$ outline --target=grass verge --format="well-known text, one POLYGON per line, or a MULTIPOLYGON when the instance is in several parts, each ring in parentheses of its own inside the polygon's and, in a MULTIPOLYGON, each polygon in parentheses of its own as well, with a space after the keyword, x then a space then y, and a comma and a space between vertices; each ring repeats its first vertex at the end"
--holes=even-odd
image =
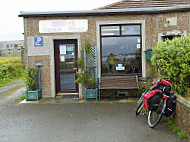
POLYGON ((0 87, 3 87, 7 85, 16 81, 18 81, 22 79, 23 78, 15 78, 13 79, 7 78, 5 79, 0 79, 0 87))
POLYGON ((5 97, 9 96, 14 92, 20 88, 25 87, 25 84, 23 83, 10 89, 3 92, 1 92, 0 97, 0 99, 7 98, 5 97))
POLYGON ((175 125, 173 121, 169 118, 166 118, 165 121, 169 128, 170 129, 178 135, 179 139, 181 139, 181 140, 186 138, 186 135, 184 131, 183 133, 182 129, 181 131, 179 127, 175 125))
POLYGON ((20 102, 24 100, 25 98, 25 93, 23 93, 20 97, 15 100, 18 102, 20 102))

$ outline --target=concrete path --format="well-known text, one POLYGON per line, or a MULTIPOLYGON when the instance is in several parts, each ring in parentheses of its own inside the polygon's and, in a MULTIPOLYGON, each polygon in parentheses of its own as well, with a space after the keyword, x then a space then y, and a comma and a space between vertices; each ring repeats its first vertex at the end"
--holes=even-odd
POLYGON ((0 93, 1 93, 10 89, 23 83, 23 81, 21 80, 17 81, 16 81, 9 84, 5 86, 0 88, 0 93))
MULTIPOLYGON (((175 134, 169 130, 167 126, 162 122, 154 129, 149 128, 147 125, 147 116, 140 115, 136 117, 135 112, 136 103, 126 103, 106 102, 99 103, 91 101, 92 102, 85 102, 77 101, 75 102, 55 104, 54 103, 42 104, 16 104, 15 98, 11 97, 5 102, 0 104, 0 141, 5 142, 181 142, 175 134)), ((24 92, 21 88, 16 94, 24 92)), ((187 142, 187 140, 183 140, 182 142, 187 142)))

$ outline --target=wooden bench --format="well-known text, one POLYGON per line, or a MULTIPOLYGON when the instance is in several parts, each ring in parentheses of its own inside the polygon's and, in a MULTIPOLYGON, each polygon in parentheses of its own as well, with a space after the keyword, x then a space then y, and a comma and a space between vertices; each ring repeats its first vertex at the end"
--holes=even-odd
POLYGON ((101 90, 105 89, 109 90, 108 89, 112 90, 116 89, 118 90, 120 89, 125 90, 134 89, 138 89, 139 87, 138 82, 139 84, 138 77, 139 76, 104 76, 100 78, 99 81, 99 89, 101 90))

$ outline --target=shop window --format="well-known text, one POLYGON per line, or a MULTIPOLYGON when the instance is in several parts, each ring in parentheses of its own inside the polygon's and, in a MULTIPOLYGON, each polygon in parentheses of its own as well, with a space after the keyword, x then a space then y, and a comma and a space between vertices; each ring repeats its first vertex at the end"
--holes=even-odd
POLYGON ((140 35, 140 26, 138 25, 124 25, 126 26, 122 26, 122 35, 140 35))
POLYGON ((119 26, 103 26, 101 29, 101 34, 102 36, 106 36, 106 35, 108 36, 113 35, 111 36, 115 35, 119 35, 120 33, 120 31, 119 26))
MULTIPOLYGON (((105 34, 101 36, 101 51, 102 57, 101 55, 102 67, 102 75, 120 75, 141 74, 142 67, 141 60, 141 34, 140 25, 118 25, 119 28, 118 35, 105 35, 105 34)), ((110 28, 107 28, 110 26, 101 26, 101 31, 106 28, 106 29, 113 29, 111 25, 110 28)))

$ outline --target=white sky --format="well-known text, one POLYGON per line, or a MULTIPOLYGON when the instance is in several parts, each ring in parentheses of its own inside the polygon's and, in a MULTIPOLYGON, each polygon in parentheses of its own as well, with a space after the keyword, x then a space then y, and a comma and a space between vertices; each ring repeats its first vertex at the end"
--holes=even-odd
POLYGON ((23 27, 23 18, 17 16, 20 14, 20 11, 63 11, 82 10, 89 10, 104 6, 118 1, 120 0, 49 0, 1 0, 0 5, 0 41, 11 40, 23 40, 23 36, 22 33, 24 32, 23 27))

